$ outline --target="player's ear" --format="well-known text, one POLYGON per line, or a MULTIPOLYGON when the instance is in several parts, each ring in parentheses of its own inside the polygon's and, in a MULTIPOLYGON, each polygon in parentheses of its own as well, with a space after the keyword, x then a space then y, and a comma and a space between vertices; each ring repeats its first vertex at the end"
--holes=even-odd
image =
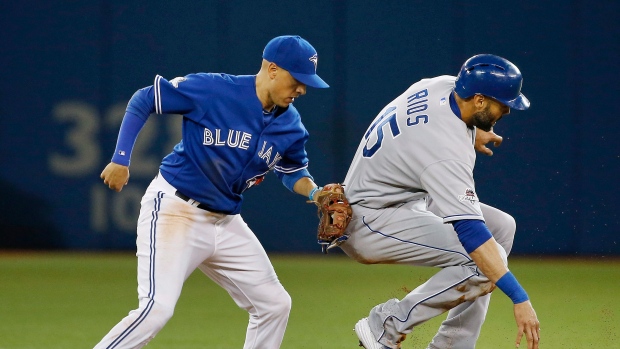
POLYGON ((484 109, 485 103, 486 103, 486 99, 484 95, 479 94, 475 94, 473 97, 474 107, 475 105, 476 109, 484 109))
POLYGON ((267 67, 268 76, 272 79, 277 75, 278 67, 275 63, 271 62, 270 61, 267 67))

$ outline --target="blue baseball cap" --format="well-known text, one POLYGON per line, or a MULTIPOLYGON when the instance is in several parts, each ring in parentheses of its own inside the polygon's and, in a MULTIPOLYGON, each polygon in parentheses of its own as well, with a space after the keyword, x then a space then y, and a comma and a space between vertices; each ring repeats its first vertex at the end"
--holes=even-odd
POLYGON ((306 85, 317 88, 327 88, 330 86, 316 74, 318 59, 317 53, 313 46, 307 41, 299 36, 286 35, 277 37, 268 42, 263 53, 263 58, 268 61, 273 63, 286 70, 297 80, 306 85))

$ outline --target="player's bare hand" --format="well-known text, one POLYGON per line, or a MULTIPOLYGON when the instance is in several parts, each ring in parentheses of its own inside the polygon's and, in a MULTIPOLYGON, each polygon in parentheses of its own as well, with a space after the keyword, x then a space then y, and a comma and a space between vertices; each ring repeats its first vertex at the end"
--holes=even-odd
POLYGON ((103 180, 104 184, 105 184, 111 189, 120 192, 122 189, 128 182, 130 176, 129 171, 129 167, 111 162, 103 170, 100 176, 103 180))
POLYGON ((514 305, 514 312, 515 318, 518 328, 518 332, 516 340, 516 347, 519 348, 523 334, 525 334, 528 349, 539 349, 540 331, 540 324, 530 301, 527 301, 514 305))
POLYGON ((493 151, 485 145, 493 141, 494 146, 497 147, 501 145, 503 138, 496 134, 492 130, 488 132, 482 130, 478 128, 476 130, 475 149, 479 152, 489 156, 493 156, 493 151))

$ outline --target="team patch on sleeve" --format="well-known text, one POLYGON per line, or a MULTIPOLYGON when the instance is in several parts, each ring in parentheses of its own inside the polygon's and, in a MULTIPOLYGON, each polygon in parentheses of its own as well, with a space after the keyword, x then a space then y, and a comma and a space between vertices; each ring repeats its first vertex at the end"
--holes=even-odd
POLYGON ((458 195, 458 200, 461 202, 469 201, 472 204, 478 201, 478 199, 475 193, 471 188, 467 188, 464 195, 458 195))

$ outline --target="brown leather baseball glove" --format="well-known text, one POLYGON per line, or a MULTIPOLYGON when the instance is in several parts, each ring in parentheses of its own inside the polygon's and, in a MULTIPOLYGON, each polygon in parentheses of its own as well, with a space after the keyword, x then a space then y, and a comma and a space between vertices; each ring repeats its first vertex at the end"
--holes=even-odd
POLYGON ((325 185, 318 193, 314 202, 318 207, 318 212, 319 222, 317 234, 318 243, 321 245, 323 253, 332 248, 338 246, 348 239, 348 235, 344 233, 352 217, 352 210, 345 196, 343 185, 336 183, 325 185))

